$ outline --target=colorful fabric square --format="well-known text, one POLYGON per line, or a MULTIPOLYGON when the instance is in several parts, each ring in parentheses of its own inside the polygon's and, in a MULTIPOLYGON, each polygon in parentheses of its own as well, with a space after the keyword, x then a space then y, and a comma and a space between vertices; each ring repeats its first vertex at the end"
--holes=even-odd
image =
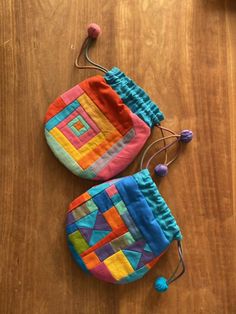
POLYGON ((150 127, 162 120, 163 116, 156 104, 152 102, 147 94, 135 83, 122 72, 115 67, 103 77, 98 75, 90 78, 82 82, 66 92, 55 100, 49 107, 45 119, 45 133, 46 139, 55 156, 70 170, 76 175, 89 179, 96 180, 106 180, 116 175, 128 166, 139 152, 145 143, 150 134, 150 127))
POLYGON ((107 182, 91 188, 85 193, 73 201, 70 205, 67 217, 66 233, 70 249, 77 263, 85 270, 91 273, 96 277, 105 281, 119 284, 128 283, 141 278, 154 266, 167 249, 172 241, 182 237, 180 230, 166 203, 160 194, 147 169, 135 174, 135 175, 107 182))

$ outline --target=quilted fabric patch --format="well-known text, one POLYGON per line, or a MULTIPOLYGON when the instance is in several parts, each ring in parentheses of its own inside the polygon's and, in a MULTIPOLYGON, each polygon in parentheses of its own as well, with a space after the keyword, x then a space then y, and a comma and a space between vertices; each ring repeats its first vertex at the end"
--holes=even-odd
POLYGON ((70 170, 76 175, 86 178, 96 180, 107 180, 126 168, 142 148, 150 134, 150 128, 154 124, 162 120, 163 116, 158 107, 154 104, 143 90, 131 80, 126 77, 119 69, 114 68, 103 77, 98 75, 90 78, 82 82, 66 92, 59 97, 50 105, 45 118, 45 134, 47 142, 57 158, 70 170))
POLYGON ((175 239, 181 239, 181 235, 180 230, 166 203, 160 194, 150 176, 148 170, 143 170, 135 175, 107 182, 94 187, 74 200, 71 204, 67 216, 67 221, 66 230, 69 247, 76 261, 84 270, 89 272, 99 279, 112 283, 117 283, 119 284, 131 282, 144 276, 166 250, 170 244, 175 239))

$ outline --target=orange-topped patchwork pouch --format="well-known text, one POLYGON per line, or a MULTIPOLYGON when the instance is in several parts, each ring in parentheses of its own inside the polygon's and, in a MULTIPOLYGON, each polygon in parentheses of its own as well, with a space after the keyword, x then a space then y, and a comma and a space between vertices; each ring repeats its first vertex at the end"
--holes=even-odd
MULTIPOLYGON (((94 65, 88 68, 94 68, 104 72, 105 76, 97 75, 89 78, 78 84, 58 97, 49 107, 45 119, 45 135, 48 144, 57 158, 71 171, 76 175, 85 178, 95 180, 106 180, 114 176, 123 170, 131 163, 142 148, 149 136, 153 126, 159 124, 165 118, 158 107, 150 98, 145 91, 119 69, 115 67, 108 71, 107 69, 96 64, 89 59, 87 55, 87 51, 91 44, 94 38, 94 33, 90 33, 82 47, 80 55, 83 51, 87 57, 89 62, 94 65)), ((78 65, 79 68, 85 68, 78 65)))

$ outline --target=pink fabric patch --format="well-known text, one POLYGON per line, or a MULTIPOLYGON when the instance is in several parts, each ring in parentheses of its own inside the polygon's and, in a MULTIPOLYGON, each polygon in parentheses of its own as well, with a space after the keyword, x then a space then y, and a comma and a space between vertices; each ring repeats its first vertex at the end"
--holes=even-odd
POLYGON ((90 271, 95 277, 101 280, 112 283, 116 283, 116 281, 104 263, 102 263, 90 270, 90 271))
POLYGON ((125 147, 125 148, 116 155, 114 157, 97 175, 94 179, 97 180, 106 180, 114 176, 119 173, 123 170, 131 163, 142 148, 150 135, 151 132, 149 126, 144 122, 135 114, 131 113, 131 115, 133 122, 133 127, 135 131, 136 135, 125 147))
POLYGON ((60 127, 62 127, 68 124, 68 123, 79 115, 81 115, 83 118, 90 126, 94 131, 98 133, 100 130, 90 117, 82 107, 83 106, 79 106, 79 107, 75 109, 72 113, 59 124, 60 127))
POLYGON ((76 99, 84 93, 84 92, 79 85, 79 84, 75 86, 60 96, 66 104, 67 105, 74 101, 76 99))
POLYGON ((62 127, 60 130, 71 143, 76 149, 78 149, 82 146, 84 145, 95 136, 98 134, 93 131, 95 130, 90 129, 83 134, 78 137, 78 136, 74 134, 72 130, 67 126, 62 127))
POLYGON ((59 124, 58 123, 57 127, 66 137, 72 144, 77 150, 100 132, 99 128, 96 125, 91 119, 81 106, 80 106, 70 115, 59 124), (79 137, 75 135, 67 125, 68 123, 78 116, 79 115, 88 123, 91 128, 79 137))
POLYGON ((106 189, 106 191, 110 198, 114 195, 117 194, 118 194, 118 192, 115 186, 116 185, 114 185, 110 186, 110 187, 106 189))

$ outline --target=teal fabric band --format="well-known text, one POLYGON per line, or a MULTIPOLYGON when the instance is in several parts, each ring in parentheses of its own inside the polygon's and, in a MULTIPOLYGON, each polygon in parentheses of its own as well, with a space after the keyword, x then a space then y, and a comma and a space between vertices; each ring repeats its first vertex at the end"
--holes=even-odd
POLYGON ((118 68, 114 67, 109 71, 105 74, 104 78, 109 85, 114 89, 126 105, 130 108, 132 112, 139 116, 148 126, 152 128, 155 124, 159 124, 164 118, 163 114, 158 107, 150 98, 146 92, 131 79, 122 72, 118 68))
POLYGON ((181 232, 179 227, 177 224, 175 219, 171 213, 170 209, 161 195, 152 179, 148 170, 146 169, 133 175, 140 189, 153 213, 159 224, 167 239, 171 242, 174 240, 181 240, 182 238, 181 232))

